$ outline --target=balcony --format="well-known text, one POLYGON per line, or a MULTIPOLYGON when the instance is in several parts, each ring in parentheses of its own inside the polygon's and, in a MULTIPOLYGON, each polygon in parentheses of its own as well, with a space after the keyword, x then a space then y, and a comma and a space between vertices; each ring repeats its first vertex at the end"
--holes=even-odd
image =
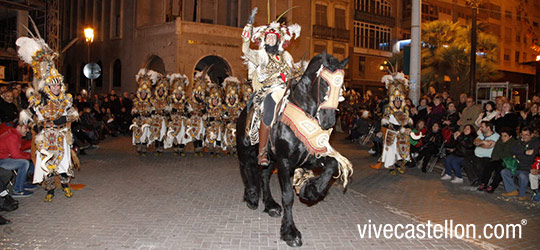
POLYGON ((394 27, 395 25, 395 17, 377 15, 369 12, 365 12, 360 10, 355 10, 354 20, 359 21, 370 23, 373 23, 385 25, 390 27, 394 27))
POLYGON ((335 28, 334 31, 333 36, 334 40, 337 40, 345 42, 349 42, 350 36, 350 31, 345 29, 341 29, 335 28))
POLYGON ((313 37, 318 38, 330 40, 332 40, 332 39, 334 35, 334 28, 321 25, 313 25, 313 37))
POLYGON ((339 29, 325 26, 321 25, 313 25, 313 37, 316 38, 324 39, 329 40, 336 40, 346 42, 348 42, 350 38, 350 31, 345 29, 339 29))

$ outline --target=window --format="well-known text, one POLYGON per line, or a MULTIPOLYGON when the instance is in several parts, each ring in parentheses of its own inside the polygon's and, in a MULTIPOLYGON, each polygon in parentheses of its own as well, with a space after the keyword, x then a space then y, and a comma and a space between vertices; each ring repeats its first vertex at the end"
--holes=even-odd
POLYGON ((111 37, 116 38, 120 38, 121 36, 122 25, 121 14, 121 0, 115 0, 112 2, 111 11, 111 26, 112 24, 111 31, 111 37))
POLYGON ((506 49, 504 51, 503 57, 504 61, 510 61, 510 52, 511 54, 510 50, 506 49))
POLYGON ((521 11, 518 10, 516 13, 516 18, 518 21, 521 20, 521 11))
POLYGON ((505 13, 505 17, 509 19, 512 19, 512 12, 508 10, 506 10, 505 13))
POLYGON ((335 28, 345 30, 346 28, 346 13, 344 9, 335 8, 335 28))
POLYGON ((113 68, 113 82, 112 86, 115 87, 121 87, 121 63, 119 59, 117 59, 114 61, 113 68))
POLYGON ((362 56, 360 56, 358 57, 359 63, 359 67, 358 69, 361 77, 362 75, 362 78, 365 74, 365 71, 366 57, 362 56))
POLYGON ((538 27, 538 25, 539 27, 538 22, 534 21, 533 24, 534 27, 538 27))
POLYGON ((520 43, 519 42, 521 41, 521 37, 520 34, 517 34, 516 37, 516 42, 520 43))
POLYGON ((515 54, 515 62, 519 63, 520 52, 518 51, 516 51, 515 54))
POLYGON ((314 52, 315 54, 319 54, 326 50, 327 47, 326 44, 315 44, 314 47, 314 52))
POLYGON ((316 23, 317 25, 328 26, 327 17, 327 6, 318 4, 316 4, 316 23))
POLYGON ((391 45, 390 47, 392 29, 386 26, 383 26, 356 21, 354 23, 354 46, 357 47, 380 50, 390 51, 391 45))
POLYGON ((385 16, 391 16, 392 14, 392 8, 390 2, 386 0, 355 0, 355 9, 363 12, 367 12, 378 15, 385 16))

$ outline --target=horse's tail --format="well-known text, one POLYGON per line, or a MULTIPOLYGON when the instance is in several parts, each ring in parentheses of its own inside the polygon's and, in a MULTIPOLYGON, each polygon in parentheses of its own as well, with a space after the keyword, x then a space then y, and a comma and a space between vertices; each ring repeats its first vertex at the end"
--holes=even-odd
POLYGON ((329 153, 328 156, 333 157, 338 163, 338 175, 333 178, 339 179, 343 182, 343 186, 345 189, 348 184, 349 178, 352 176, 353 172, 353 166, 351 162, 337 151, 332 149, 329 153))

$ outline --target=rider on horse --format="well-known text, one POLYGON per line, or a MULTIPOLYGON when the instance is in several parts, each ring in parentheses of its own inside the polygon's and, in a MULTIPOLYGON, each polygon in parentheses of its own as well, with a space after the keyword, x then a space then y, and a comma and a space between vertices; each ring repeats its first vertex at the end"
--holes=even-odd
POLYGON ((257 117, 260 121, 260 127, 258 132, 259 144, 258 164, 266 167, 269 163, 266 153, 266 146, 271 124, 274 118, 274 111, 276 103, 280 101, 284 94, 286 86, 286 82, 293 77, 293 72, 294 64, 292 56, 284 49, 289 43, 292 38, 297 38, 300 34, 300 26, 296 24, 286 26, 274 21, 266 25, 253 28, 253 21, 256 10, 252 14, 248 23, 244 28, 242 36, 243 40, 242 50, 244 55, 243 57, 248 65, 248 76, 252 81, 252 85, 256 95, 254 104, 258 106, 258 102, 262 102, 260 109, 261 116, 257 117), (258 44, 259 48, 255 50, 250 48, 250 41, 258 44))

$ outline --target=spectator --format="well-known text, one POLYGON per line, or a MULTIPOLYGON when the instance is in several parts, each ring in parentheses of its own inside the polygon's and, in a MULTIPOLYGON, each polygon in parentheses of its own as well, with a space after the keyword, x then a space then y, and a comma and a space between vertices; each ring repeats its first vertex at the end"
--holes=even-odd
POLYGON ((423 160, 421 169, 423 173, 427 173, 427 166, 432 156, 437 154, 443 142, 443 139, 441 131, 441 127, 439 122, 435 122, 427 134, 422 141, 423 145, 419 153, 418 161, 423 160))
POLYGON ((26 185, 27 173, 31 166, 30 159, 30 153, 22 151, 30 149, 30 142, 28 141, 23 144, 22 137, 28 133, 28 126, 19 122, 15 128, 7 128, 7 130, 0 135, 0 167, 4 169, 17 171, 17 176, 13 188, 13 197, 24 197, 32 195, 33 192, 25 190, 25 188, 35 188, 29 185, 26 185))
POLYGON ((524 127, 526 126, 532 129, 533 133, 538 131, 540 127, 540 115, 538 111, 539 105, 539 103, 532 103, 528 111, 529 112, 523 111, 520 112, 519 121, 520 127, 524 127))
POLYGON ((132 117, 130 113, 132 113, 130 111, 128 112, 125 106, 121 108, 121 113, 119 114, 117 118, 119 127, 119 132, 125 135, 128 135, 129 133, 129 128, 132 123, 132 117))
POLYGON ((472 159, 474 152, 475 147, 474 140, 477 136, 474 127, 470 124, 464 126, 463 133, 459 131, 454 132, 452 139, 447 147, 450 153, 445 159, 445 173, 441 180, 448 180, 452 179, 452 171, 454 172, 455 177, 451 182, 456 184, 463 183, 463 180, 461 170, 463 163, 464 159, 472 159))
POLYGON ((410 148, 411 158, 414 160, 419 154, 419 152, 423 144, 422 139, 427 133, 427 129, 425 127, 425 123, 423 120, 419 120, 416 124, 415 128, 411 131, 417 139, 414 139, 411 135, 409 139, 410 144, 410 148))
POLYGON ((508 128, 501 129, 500 138, 496 143, 493 150, 490 163, 484 168, 481 179, 481 184, 477 190, 481 191, 485 191, 489 193, 493 193, 498 186, 502 180, 501 171, 504 167, 503 166, 503 160, 507 157, 512 157, 510 150, 517 145, 517 141, 512 135, 512 131, 508 128), (489 183, 492 173, 494 174, 493 181, 489 183))
POLYGON ((423 120, 425 121, 427 120, 428 112, 428 108, 427 110, 428 104, 427 99, 423 98, 421 99, 420 99, 418 107, 417 106, 415 110, 411 110, 411 117, 415 123, 419 120, 423 120))
POLYGON ((0 122, 7 122, 11 124, 12 125, 14 125, 14 122, 18 119, 18 115, 19 113, 17 109, 17 106, 12 102, 14 101, 13 92, 8 90, 4 92, 1 96, 0 103, 0 122))
POLYGON ((122 102, 122 108, 123 106, 126 110, 126 111, 130 113, 133 106, 133 103, 132 98, 131 100, 128 92, 124 92, 123 95, 121 102, 122 102))
POLYGON ((460 113, 462 113, 463 109, 465 109, 466 106, 467 108, 466 100, 467 102, 467 95, 465 93, 461 93, 459 97, 459 102, 457 106, 457 111, 460 113))
POLYGON ((519 118, 517 114, 513 112, 513 108, 511 103, 505 102, 502 107, 502 111, 499 116, 498 115, 495 119, 495 128, 497 132, 501 132, 500 131, 503 127, 507 127, 511 128, 511 130, 514 136, 515 136, 517 127, 519 122, 519 118))
POLYGON ((361 117, 355 119, 355 122, 351 131, 350 140, 354 141, 358 140, 361 136, 369 133, 370 125, 369 115, 369 111, 365 110, 364 112, 363 110, 361 117))
POLYGON ((531 167, 531 169, 529 175, 530 186, 533 192, 533 196, 532 200, 536 202, 540 202, 540 193, 538 189, 539 185, 540 173, 539 175, 540 161, 540 157, 536 157, 535 162, 531 167))
POLYGON ((434 123, 441 123, 444 116, 445 116, 446 112, 445 108, 442 102, 442 100, 440 96, 436 96, 433 100, 433 107, 428 108, 427 128, 431 128, 434 123))
POLYGON ((517 145, 511 148, 510 153, 518 160, 518 167, 515 172, 507 168, 502 170, 501 173, 506 193, 501 194, 506 197, 511 197, 518 196, 522 201, 527 199, 526 194, 529 178, 530 169, 538 152, 539 141, 536 137, 532 138, 532 131, 527 127, 523 127, 521 130, 521 138, 517 145), (514 177, 517 176, 519 181, 519 193, 514 183, 514 177))
MULTIPOLYGON (((12 211, 17 209, 18 207, 18 202, 11 197, 8 192, 7 187, 9 182, 13 175, 13 173, 11 170, 7 170, 2 168, 0 168, 0 211, 12 211)), ((4 217, 0 216, 0 225, 2 225, 10 223, 10 220, 5 219, 4 217)))
POLYGON ((463 129, 465 125, 470 124, 474 126, 475 126, 475 122, 481 112, 480 107, 474 103, 474 101, 472 97, 468 97, 466 101, 466 106, 462 111, 460 120, 458 121, 458 125, 462 126, 461 127, 461 131, 463 129))
POLYGON ((447 104, 448 108, 447 112, 443 120, 443 127, 444 127, 454 132, 459 130, 459 126, 457 124, 460 118, 454 103, 449 103, 447 104))
POLYGON ((112 95, 113 91, 109 97, 110 106, 109 109, 111 110, 112 114, 116 115, 121 112, 120 111, 122 106, 118 98, 115 94, 113 94, 112 95))
POLYGON ((484 104, 484 107, 482 112, 481 112, 475 122, 475 124, 478 128, 479 127, 481 122, 484 121, 491 121, 496 117, 499 115, 499 110, 498 112, 495 108, 495 103, 491 101, 489 101, 484 104))
POLYGON ((486 121, 482 121, 480 128, 481 133, 474 141, 474 145, 476 146, 472 160, 468 160, 464 162, 463 167, 467 175, 472 186, 476 186, 480 185, 480 177, 483 170, 490 162, 492 153, 497 140, 500 138, 500 135, 494 131, 494 127, 493 123, 486 121))

